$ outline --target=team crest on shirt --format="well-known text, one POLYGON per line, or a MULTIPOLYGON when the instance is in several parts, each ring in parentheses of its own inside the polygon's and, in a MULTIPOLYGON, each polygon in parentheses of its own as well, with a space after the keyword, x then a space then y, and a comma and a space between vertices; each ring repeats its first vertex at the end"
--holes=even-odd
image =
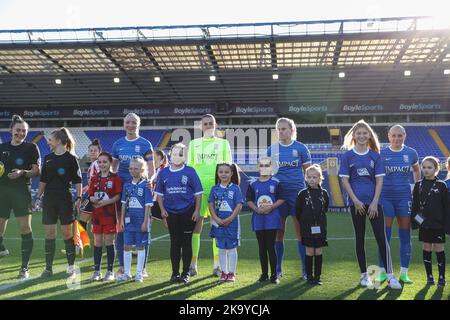
POLYGON ((181 181, 182 184, 186 185, 188 181, 188 177, 185 175, 183 175, 181 181))
POLYGON ((16 165, 20 166, 23 165, 24 161, 22 158, 17 158, 16 161, 16 165))
POLYGON ((409 156, 407 155, 403 155, 403 159, 405 163, 408 163, 409 161, 409 156))
POLYGON ((138 196, 142 197, 144 193, 144 190, 142 188, 138 188, 138 196))
POLYGON ((232 200, 234 197, 234 191, 228 191, 228 198, 232 200))
POLYGON ((272 185, 270 187, 270 193, 274 194, 275 192, 275 187, 276 186, 272 185))
POLYGON ((113 185, 112 181, 108 181, 107 184, 107 188, 112 189, 113 185))
POLYGON ((357 169, 357 172, 359 176, 370 176, 369 172, 367 168, 359 168, 361 169, 357 169))
POLYGON ((373 160, 371 160, 370 163, 371 168, 374 168, 375 164, 373 160))
POLYGON ((292 156, 294 157, 298 157, 298 150, 294 149, 293 151, 292 149, 292 156))
POLYGON ((139 145, 136 145, 135 148, 135 152, 139 153, 141 149, 139 145))
POLYGON ((57 171, 58 174, 60 175, 64 175, 65 173, 65 169, 63 168, 59 168, 57 171))
POLYGON ((214 144, 214 149, 217 150, 219 149, 219 145, 217 144, 218 143, 214 144))
POLYGON ((220 204, 219 210, 223 212, 231 212, 233 211, 227 201, 222 201, 221 206, 220 204))

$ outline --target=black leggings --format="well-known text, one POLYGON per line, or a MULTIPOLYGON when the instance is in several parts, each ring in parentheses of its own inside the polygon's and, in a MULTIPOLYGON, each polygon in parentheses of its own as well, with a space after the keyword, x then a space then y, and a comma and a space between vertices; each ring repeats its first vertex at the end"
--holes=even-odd
POLYGON ((182 257, 183 265, 183 273, 188 273, 192 257, 192 233, 196 224, 192 219, 193 210, 189 210, 188 212, 181 214, 173 214, 169 213, 167 220, 171 243, 170 252, 172 267, 172 274, 179 274, 180 260, 182 257))
MULTIPOLYGON (((378 215, 374 218, 369 220, 378 245, 379 253, 386 268, 386 273, 392 273, 392 263, 389 244, 386 237, 385 230, 384 214, 381 206, 379 204, 378 209, 378 215)), ((355 235, 356 253, 361 273, 367 272, 365 248, 365 238, 366 216, 368 214, 361 215, 357 213, 355 207, 350 206, 355 235)), ((368 210, 368 206, 366 206, 366 213, 368 210)))
POLYGON ((259 249, 259 255, 262 272, 263 275, 268 275, 268 256, 270 263, 271 274, 276 274, 277 258, 275 248, 276 234, 278 230, 260 230, 256 231, 256 235, 258 243, 259 249))

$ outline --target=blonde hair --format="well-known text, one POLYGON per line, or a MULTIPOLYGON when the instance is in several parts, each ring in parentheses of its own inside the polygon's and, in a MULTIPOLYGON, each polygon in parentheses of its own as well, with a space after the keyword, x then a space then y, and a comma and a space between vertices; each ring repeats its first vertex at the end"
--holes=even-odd
POLYGON ((169 152, 169 156, 171 157, 174 149, 176 148, 180 148, 181 149, 183 153, 183 157, 185 157, 185 161, 186 163, 187 155, 187 146, 182 143, 177 143, 173 145, 172 145, 169 152))
POLYGON ((319 175, 320 180, 319 184, 321 185, 324 179, 323 173, 321 168, 320 165, 316 164, 312 164, 312 165, 308 167, 305 171, 305 178, 309 171, 316 171, 319 175))
POLYGON ((358 129, 364 129, 368 131, 370 135, 369 141, 368 146, 369 144, 369 148, 378 153, 379 153, 380 149, 380 145, 377 134, 375 133, 368 123, 366 123, 362 118, 360 121, 356 122, 353 126, 347 133, 344 138, 344 142, 342 148, 343 149, 348 150, 352 149, 355 145, 355 140, 354 135, 358 129))
POLYGON ((135 157, 137 158, 133 158, 130 162, 130 164, 133 163, 138 163, 140 166, 142 171, 143 168, 143 172, 141 172, 141 177, 145 179, 148 179, 148 165, 146 161, 141 157, 135 157))
POLYGON ((388 132, 388 133, 392 131, 390 130, 400 130, 406 137, 406 132, 405 128, 401 125, 399 124, 395 124, 397 125, 394 125, 391 127, 390 128, 388 132))
POLYGON ((435 168, 435 175, 436 177, 440 170, 440 163, 439 159, 433 156, 427 156, 422 160, 421 164, 422 164, 426 161, 432 162, 435 168))
POLYGON ((284 122, 287 123, 292 131, 291 138, 291 140, 296 140, 297 138, 297 130, 295 122, 291 119, 283 117, 281 118, 280 118, 276 121, 276 125, 275 125, 277 132, 278 130, 278 126, 280 122, 284 122))
POLYGON ((137 123, 137 127, 139 128, 141 124, 141 120, 139 116, 135 113, 128 113, 124 118, 124 122, 125 122, 127 118, 133 118, 135 119, 137 123))
POLYGON ((258 164, 262 163, 260 162, 265 160, 269 161, 270 164, 272 164, 272 158, 267 156, 263 156, 258 159, 258 164))

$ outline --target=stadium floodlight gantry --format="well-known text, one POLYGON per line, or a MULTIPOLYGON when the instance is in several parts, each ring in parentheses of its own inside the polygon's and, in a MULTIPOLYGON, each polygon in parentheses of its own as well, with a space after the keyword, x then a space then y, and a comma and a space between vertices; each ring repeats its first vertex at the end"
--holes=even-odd
POLYGON ((427 17, 366 19, 238 24, 104 28, 22 30, 0 30, 0 106, 46 107, 71 105, 98 106, 112 106, 116 105, 139 106, 152 103, 169 104, 288 102, 293 101, 309 102, 386 100, 402 98, 418 100, 438 97, 443 100, 449 98, 450 40, 450 29, 433 27, 433 20, 427 17), (404 77, 404 70, 409 70, 412 76, 404 77), (210 76, 215 76, 216 81, 210 81, 210 76))

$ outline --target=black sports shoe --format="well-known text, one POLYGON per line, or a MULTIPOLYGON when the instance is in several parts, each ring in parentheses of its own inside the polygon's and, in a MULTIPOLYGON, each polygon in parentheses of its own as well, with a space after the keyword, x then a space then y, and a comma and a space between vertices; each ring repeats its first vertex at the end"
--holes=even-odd
POLYGON ((427 285, 435 285, 434 277, 431 275, 427 278, 427 285))
POLYGON ((267 274, 261 274, 259 280, 258 278, 258 282, 265 282, 269 281, 269 278, 267 274))
POLYGON ((322 285, 323 283, 320 278, 315 278, 314 282, 316 282, 313 284, 318 285, 322 285))
POLYGON ((270 278, 270 282, 274 284, 279 284, 280 282, 280 278, 277 274, 273 274, 270 278))
POLYGON ((170 279, 170 283, 176 283, 180 281, 180 275, 178 274, 173 274, 170 279))
POLYGON ((441 276, 438 281, 438 282, 437 286, 440 287, 445 287, 446 283, 446 282, 445 278, 441 278, 441 276))
POLYGON ((48 278, 53 276, 53 272, 52 270, 48 270, 46 269, 42 272, 41 277, 42 278, 48 278))
POLYGON ((182 273, 179 281, 182 283, 186 284, 188 283, 190 278, 189 273, 182 273))
POLYGON ((316 283, 315 284, 315 279, 313 278, 308 278, 307 280, 307 284, 311 285, 315 285, 316 283))

